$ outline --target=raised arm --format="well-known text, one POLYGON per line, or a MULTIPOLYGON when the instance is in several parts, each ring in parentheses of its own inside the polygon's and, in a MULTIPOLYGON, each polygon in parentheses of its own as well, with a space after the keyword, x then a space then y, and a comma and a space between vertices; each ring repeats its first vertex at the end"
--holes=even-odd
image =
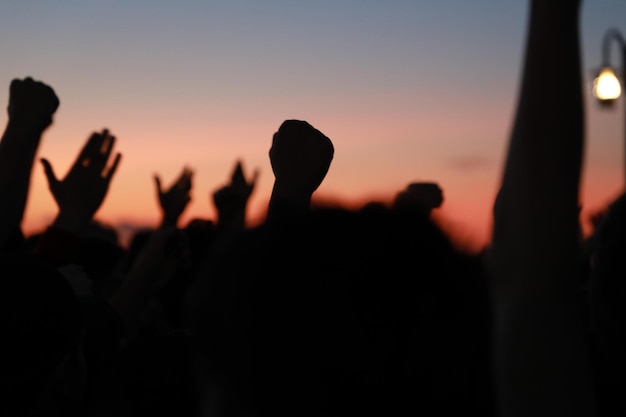
POLYGON ((531 0, 523 70, 516 115, 509 146, 501 189, 496 202, 492 245, 490 259, 494 282, 494 296, 496 320, 495 337, 495 378, 501 416, 593 416, 595 412, 591 390, 591 380, 584 336, 580 298, 578 220, 580 171, 583 151, 583 111, 579 32, 580 0, 531 0))
POLYGON ((59 101, 53 89, 29 77, 22 80, 14 79, 10 86, 10 94, 8 108, 8 122, 0 143, 0 198, 2 202, 0 208, 0 250, 4 249, 11 234, 19 231, 26 203, 33 163, 43 133, 52 122, 52 117, 59 105, 59 101))

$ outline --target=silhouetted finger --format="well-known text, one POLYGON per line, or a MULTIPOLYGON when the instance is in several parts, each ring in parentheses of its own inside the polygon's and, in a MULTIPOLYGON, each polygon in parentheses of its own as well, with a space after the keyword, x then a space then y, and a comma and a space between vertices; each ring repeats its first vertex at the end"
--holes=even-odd
POLYGON ((119 152, 115 157, 113 163, 104 177, 109 182, 117 169, 122 156, 119 152))
POLYGON ((189 169, 185 178, 185 186, 187 191, 189 191, 192 187, 192 185, 193 171, 190 170, 189 169))
POLYGON ((238 186, 246 184, 245 176, 243 170, 242 162, 241 161, 237 161, 235 167, 235 168, 231 177, 231 183, 234 185, 238 185, 238 186))
POLYGON ((157 192, 159 196, 163 194, 161 181, 159 176, 155 174, 154 177, 155 185, 157 189, 157 192))
POLYGON ((100 149, 100 153, 104 155, 108 155, 111 152, 115 138, 114 136, 110 135, 108 129, 104 129, 101 134, 103 138, 103 140, 100 149))
POLYGON ((57 178, 49 161, 44 158, 41 158, 40 160, 43 166, 45 175, 47 179, 49 187, 52 188, 56 186, 59 182, 57 178))
POLYGON ((116 137, 109 134, 107 129, 104 129, 100 135, 100 140, 98 149, 98 153, 92 156, 92 161, 93 169, 101 173, 105 168, 109 160, 115 141, 116 137))
POLYGON ((192 184, 191 180, 192 178, 193 172, 190 168, 185 167, 175 185, 179 188, 183 190, 188 191, 191 189, 192 184))
POLYGON ((86 168, 90 166, 95 156, 99 155, 99 150, 102 144, 103 137, 98 133, 94 132, 90 136, 87 141, 84 145, 79 154, 73 168, 80 166, 86 168))
POLYGON ((181 172, 179 176, 176 180, 174 184, 174 186, 179 188, 183 188, 185 187, 185 183, 187 180, 187 170, 185 166, 181 172))
POLYGON ((252 178, 250 182, 248 182, 248 186, 252 188, 254 187, 257 181, 260 174, 260 169, 257 168, 253 173, 253 174, 252 178))
POLYGON ((194 171, 190 168, 187 167, 186 170, 186 176, 189 181, 191 181, 192 177, 193 177, 194 171))
POLYGON ((15 97, 18 93, 19 95, 19 90, 24 82, 21 80, 16 78, 11 81, 10 87, 9 89, 10 97, 15 97))

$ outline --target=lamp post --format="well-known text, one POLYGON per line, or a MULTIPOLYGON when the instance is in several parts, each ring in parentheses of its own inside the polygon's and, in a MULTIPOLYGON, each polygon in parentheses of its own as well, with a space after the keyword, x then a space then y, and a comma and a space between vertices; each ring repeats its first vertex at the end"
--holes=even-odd
MULTIPOLYGON (((611 28, 604 35, 602 49, 602 67, 594 81, 593 90, 593 94, 599 101, 601 105, 611 107, 622 94, 622 90, 619 79, 610 63, 610 55, 611 41, 615 40, 619 45, 621 53, 622 64, 621 77, 622 81, 626 80, 626 42, 620 32, 616 28, 611 28)), ((624 119, 624 133, 625 137, 624 144, 624 166, 626 170, 626 113, 624 119)), ((626 103, 624 107, 626 112, 626 103)))

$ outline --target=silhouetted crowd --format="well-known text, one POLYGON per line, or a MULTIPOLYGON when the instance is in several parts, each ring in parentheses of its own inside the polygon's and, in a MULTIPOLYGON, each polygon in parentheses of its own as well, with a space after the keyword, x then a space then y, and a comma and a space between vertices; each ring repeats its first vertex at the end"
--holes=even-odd
POLYGON ((117 138, 107 129, 90 135, 67 174, 61 178, 47 158, 40 161, 58 209, 56 218, 42 233, 26 236, 20 230, 32 172, 42 135, 51 124, 60 101, 51 87, 29 77, 11 81, 7 124, 0 145, 0 416, 134 417, 139 416, 224 417, 296 416, 626 416, 626 267, 626 193, 595 218, 593 234, 581 236, 579 187, 584 146, 584 118, 579 31, 581 3, 577 0, 530 0, 527 34, 518 101, 499 193, 494 203, 492 239, 485 249, 476 253, 458 248, 431 215, 444 201, 438 183, 409 183, 391 203, 372 201, 357 209, 314 204, 313 195, 329 171, 335 150, 331 139, 304 120, 285 120, 274 134, 268 152, 275 180, 264 221, 254 227, 246 224, 246 209, 259 174, 245 175, 242 161, 235 161, 230 182, 213 193, 216 219, 195 219, 182 226, 180 218, 189 202, 194 171, 186 166, 169 187, 154 177, 162 219, 157 227, 136 232, 129 246, 121 246, 115 230, 94 220, 122 160, 113 150, 117 138))

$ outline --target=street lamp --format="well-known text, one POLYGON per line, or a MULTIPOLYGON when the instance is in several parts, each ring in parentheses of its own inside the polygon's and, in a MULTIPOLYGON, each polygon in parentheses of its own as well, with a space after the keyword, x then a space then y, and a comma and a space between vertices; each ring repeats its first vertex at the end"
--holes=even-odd
MULTIPOLYGON (((610 53, 611 41, 614 40, 618 42, 620 48, 622 61, 622 70, 620 74, 622 81, 626 80, 626 42, 620 32, 616 28, 611 28, 605 34, 603 39, 602 56, 602 67, 594 81, 593 90, 593 94, 599 101, 601 105, 611 107, 622 94, 622 90, 619 78, 610 64, 610 53)), ((624 119, 625 124, 624 129, 625 138, 624 143, 624 150, 625 170, 626 168, 626 113, 624 119)), ((626 111, 626 104, 624 108, 626 111)))
POLYGON ((603 67, 594 81, 593 93, 600 102, 601 104, 610 105, 621 95, 621 88, 620 83, 613 69, 609 67, 603 67))

